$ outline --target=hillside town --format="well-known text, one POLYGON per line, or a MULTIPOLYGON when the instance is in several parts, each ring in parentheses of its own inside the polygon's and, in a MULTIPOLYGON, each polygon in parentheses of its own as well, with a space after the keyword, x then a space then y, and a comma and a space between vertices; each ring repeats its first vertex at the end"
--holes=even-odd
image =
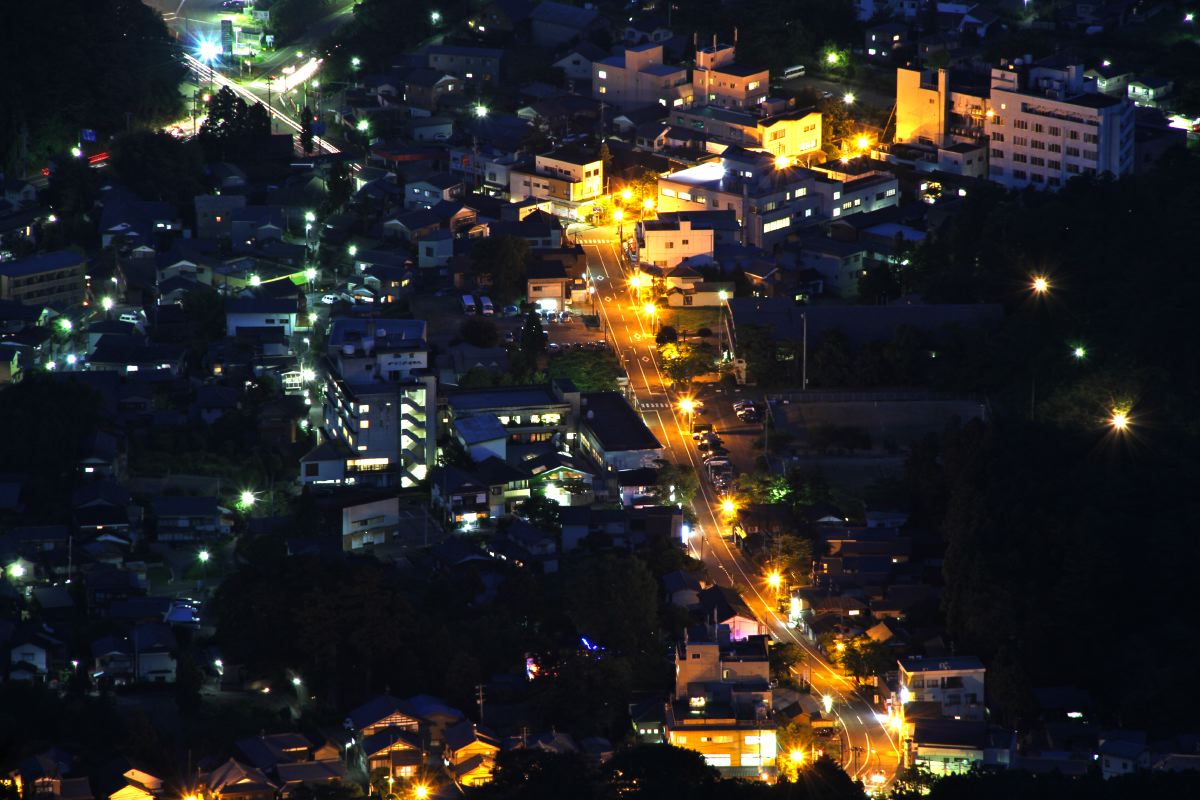
POLYGON ((68 19, 62 53, 33 54, 36 35, 9 54, 32 59, 0 97, 0 799, 47 800, 348 800, 352 798, 731 797, 1192 797, 1200 780, 1200 731, 1178 694, 1199 665, 1186 639, 1200 609, 1194 597, 1197 359, 1185 333, 1200 208, 1200 23, 1188 3, 888 0, 569 1, 209 0, 53 0, 44 10, 5 9, 14 28, 43 32, 68 19), (72 109, 53 61, 63 73, 90 69, 97 85, 72 109))

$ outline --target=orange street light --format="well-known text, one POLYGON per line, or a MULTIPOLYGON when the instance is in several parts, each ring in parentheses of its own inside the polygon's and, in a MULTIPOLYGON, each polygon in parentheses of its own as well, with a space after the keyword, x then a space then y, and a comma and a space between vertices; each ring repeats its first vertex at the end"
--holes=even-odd
POLYGON ((778 591, 781 586, 782 580, 782 575, 776 570, 774 570, 767 575, 767 584, 774 590, 778 591))
POLYGON ((789 760, 797 767, 802 765, 805 760, 805 754, 803 750, 795 749, 789 753, 789 760))
POLYGON ((631 189, 626 188, 621 191, 621 196, 623 200, 628 201, 632 199, 633 194, 631 189))
POLYGON ((653 210, 655 206, 655 202, 653 198, 644 198, 643 205, 644 209, 648 211, 653 210))
POLYGON ((1033 277, 1031 286, 1033 291, 1038 294, 1044 294, 1049 291, 1050 285, 1047 278, 1039 275, 1033 277))
POLYGON ((624 214, 621 209, 615 209, 613 212, 613 219, 619 222, 623 220, 624 214))
POLYGON ((414 797, 418 800, 426 800, 429 795, 429 788, 424 784, 417 784, 414 788, 414 797))
POLYGON ((646 303, 643 307, 643 312, 648 316, 653 317, 656 313, 656 306, 651 303, 646 303))
POLYGON ((870 138, 864 135, 860 136, 856 139, 856 145, 859 151, 863 151, 867 150, 870 145, 870 138))
POLYGON ((690 416, 694 412, 695 404, 693 400, 685 397, 680 400, 679 405, 680 410, 690 416))
POLYGON ((1122 410, 1114 409, 1110 419, 1110 424, 1114 430, 1121 432, 1125 431, 1129 426, 1129 420, 1128 413, 1122 410))
POLYGON ((781 170, 791 166, 791 159, 785 155, 777 155, 774 160, 774 167, 781 170))
POLYGON ((730 497, 723 500, 721 507, 724 513, 728 515, 734 514, 736 510, 736 504, 730 497))

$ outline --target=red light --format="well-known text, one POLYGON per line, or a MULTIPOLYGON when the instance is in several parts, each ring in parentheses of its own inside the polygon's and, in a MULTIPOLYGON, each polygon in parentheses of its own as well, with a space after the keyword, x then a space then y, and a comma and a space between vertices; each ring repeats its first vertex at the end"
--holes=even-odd
POLYGON ((109 152, 101 152, 88 157, 89 164, 93 164, 101 163, 109 159, 109 152))

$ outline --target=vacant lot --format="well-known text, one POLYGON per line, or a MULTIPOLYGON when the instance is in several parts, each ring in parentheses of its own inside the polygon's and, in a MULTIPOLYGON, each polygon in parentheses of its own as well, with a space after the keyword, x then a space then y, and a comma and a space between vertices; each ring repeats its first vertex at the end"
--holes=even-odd
MULTIPOLYGON (((858 429, 870 437, 870 450, 876 455, 903 449, 930 433, 941 433, 950 419, 956 416, 964 421, 985 414, 981 404, 964 401, 943 400, 909 401, 865 401, 776 403, 773 408, 776 430, 790 435, 797 450, 802 453, 830 438, 827 434, 830 429, 858 429)), ((834 451, 844 449, 835 446, 823 448, 834 451)))

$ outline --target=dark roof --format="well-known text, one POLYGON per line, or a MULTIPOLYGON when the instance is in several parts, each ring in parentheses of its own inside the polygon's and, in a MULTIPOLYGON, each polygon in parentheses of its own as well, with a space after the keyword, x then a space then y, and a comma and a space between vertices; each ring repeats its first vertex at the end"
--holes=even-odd
POLYGON ((427 184, 440 189, 447 189, 462 185, 463 181, 462 177, 448 172, 442 172, 429 175, 423 178, 412 180, 408 185, 423 184, 427 184))
POLYGON ((987 742, 987 724, 983 722, 947 719, 919 719, 914 722, 913 740, 916 745, 953 747, 975 749, 983 749, 987 742))
POLYGON ((507 429, 502 425, 494 414, 482 414, 473 416, 457 418, 454 422, 454 429, 468 445, 499 439, 507 439, 508 435, 507 429))
POLYGON ((249 298, 227 299, 225 303, 225 314, 253 313, 293 314, 298 312, 298 303, 296 299, 282 298, 264 298, 255 297, 249 298))
POLYGON ((447 402, 450 408, 458 412, 488 409, 513 408, 548 405, 557 405, 563 403, 554 394, 549 385, 535 385, 533 386, 499 387, 483 389, 458 390, 449 394, 447 402))
POLYGON ((559 25, 582 30, 597 18, 599 12, 594 9, 587 9, 546 0, 538 5, 529 16, 533 21, 559 25))
POLYGON ((551 260, 539 260, 529 264, 527 271, 527 280, 542 280, 567 279, 566 269, 561 261, 551 260))
POLYGON ((662 445, 622 395, 616 391, 585 393, 581 394, 581 423, 592 431, 602 448, 607 452, 662 449, 662 445))
POLYGON ((59 250, 12 261, 0 263, 0 275, 11 277, 19 277, 57 270, 84 264, 86 260, 82 254, 71 250, 59 250))
POLYGON ((697 593, 704 619, 711 619, 715 610, 718 623, 723 623, 734 617, 739 616, 750 619, 755 619, 754 614, 733 588, 718 585, 714 585, 697 593))
POLYGON ((402 701, 392 696, 386 695, 378 695, 350 712, 347 719, 355 729, 362 729, 383 719, 397 712, 405 713, 402 701))
POLYGON ((497 737, 485 729, 480 729, 473 721, 464 719, 460 722, 444 730, 443 739, 446 745, 453 750, 459 750, 477 741, 487 743, 499 747, 499 741, 497 737))
POLYGON ((155 515, 160 518, 174 516, 198 516, 215 517, 219 514, 217 499, 213 497, 158 496, 154 498, 152 502, 155 515))
POLYGON ((425 52, 430 55, 437 54, 501 59, 504 54, 503 49, 475 47, 447 44, 434 44, 426 47, 425 52))

